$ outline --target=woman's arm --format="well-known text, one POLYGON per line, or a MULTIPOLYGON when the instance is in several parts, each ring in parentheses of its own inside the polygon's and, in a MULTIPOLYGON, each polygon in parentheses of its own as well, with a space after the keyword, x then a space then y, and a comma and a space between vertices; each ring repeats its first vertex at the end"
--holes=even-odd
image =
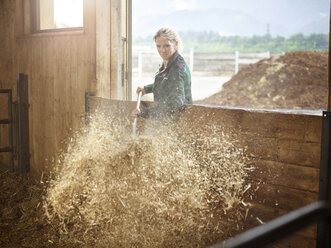
POLYGON ((168 73, 168 79, 166 83, 168 87, 166 87, 166 92, 164 92, 165 96, 163 101, 154 106, 142 109, 141 110, 141 116, 145 118, 161 116, 161 115, 172 114, 181 110, 182 106, 184 105, 185 99, 184 83, 186 78, 185 70, 182 70, 177 68, 177 69, 173 71, 168 73))
POLYGON ((154 84, 154 83, 150 84, 149 84, 145 86, 144 85, 145 92, 146 94, 151 93, 152 93, 153 88, 154 84))

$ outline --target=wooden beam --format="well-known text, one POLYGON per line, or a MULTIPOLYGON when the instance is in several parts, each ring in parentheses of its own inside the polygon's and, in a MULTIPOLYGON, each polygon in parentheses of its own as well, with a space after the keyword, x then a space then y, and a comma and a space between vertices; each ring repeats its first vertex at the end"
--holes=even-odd
POLYGON ((14 2, 16 3, 15 8, 15 36, 18 37, 23 36, 24 32, 24 4, 22 0, 21 0, 14 2))
POLYGON ((36 28, 39 30, 50 29, 54 29, 54 0, 39 0, 39 7, 37 10, 37 20, 36 20, 38 24, 36 28))
POLYGON ((18 163, 20 174, 24 174, 30 170, 30 160, 29 137, 29 117, 28 86, 28 79, 27 75, 23 74, 18 74, 17 79, 18 111, 18 136, 19 140, 18 151, 19 156, 18 163))
POLYGON ((111 89, 110 97, 113 99, 122 99, 122 89, 120 79, 120 62, 119 64, 121 53, 121 35, 120 37, 121 31, 121 0, 116 0, 111 2, 110 23, 110 41, 111 45, 110 52, 111 57, 110 60, 110 78, 111 82, 110 91, 111 89))
MULTIPOLYGON (((330 16, 329 31, 329 49, 328 66, 328 106, 327 110, 330 111, 331 109, 331 65, 330 67, 331 61, 331 54, 330 50, 331 42, 331 15, 330 16)), ((330 6, 330 14, 331 14, 331 4, 330 6)))
POLYGON ((127 94, 128 100, 132 100, 132 0, 128 0, 127 7, 128 7, 127 16, 127 33, 128 55, 128 63, 127 67, 128 73, 128 96, 127 94))
POLYGON ((96 72, 97 84, 96 95, 102 97, 107 98, 111 98, 111 60, 114 58, 111 58, 111 25, 112 21, 110 20, 111 2, 107 0, 97 0, 96 3, 96 72))

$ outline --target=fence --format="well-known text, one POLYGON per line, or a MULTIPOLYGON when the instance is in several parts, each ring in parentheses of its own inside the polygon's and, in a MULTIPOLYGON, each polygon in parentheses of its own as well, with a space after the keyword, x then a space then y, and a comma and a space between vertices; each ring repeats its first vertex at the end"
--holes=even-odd
MULTIPOLYGON (((188 64, 193 75, 204 76, 231 76, 239 71, 239 69, 250 64, 255 63, 262 59, 270 58, 270 53, 269 51, 262 53, 240 53, 238 50, 234 53, 212 53, 194 52, 192 48, 190 52, 182 54, 188 64)), ((159 67, 162 61, 157 52, 158 51, 133 49, 132 61, 133 73, 135 77, 140 77, 153 76, 159 67)))

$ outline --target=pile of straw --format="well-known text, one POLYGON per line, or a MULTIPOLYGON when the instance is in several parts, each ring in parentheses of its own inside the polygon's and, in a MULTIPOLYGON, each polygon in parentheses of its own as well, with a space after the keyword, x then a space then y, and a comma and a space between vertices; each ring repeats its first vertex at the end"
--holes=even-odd
POLYGON ((245 181, 249 168, 244 149, 236 147, 235 140, 217 126, 209 127, 210 136, 206 137, 193 132, 186 135, 170 123, 149 122, 138 136, 131 136, 130 121, 106 116, 99 113, 92 117, 89 127, 83 130, 72 139, 67 151, 60 155, 50 179, 43 206, 49 223, 60 231, 60 238, 64 243, 70 241, 78 246, 117 247, 173 247, 204 246, 230 235, 232 230, 240 228, 240 223, 243 219, 241 205, 246 186, 245 181))

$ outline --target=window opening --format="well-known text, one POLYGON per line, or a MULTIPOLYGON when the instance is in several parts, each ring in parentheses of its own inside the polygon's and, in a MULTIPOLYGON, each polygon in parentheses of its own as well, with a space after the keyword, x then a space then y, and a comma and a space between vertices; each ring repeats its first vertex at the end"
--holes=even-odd
POLYGON ((66 28, 72 28, 83 27, 83 0, 38 0, 38 6, 37 13, 39 13, 39 18, 37 18, 37 30, 61 29, 66 28))

